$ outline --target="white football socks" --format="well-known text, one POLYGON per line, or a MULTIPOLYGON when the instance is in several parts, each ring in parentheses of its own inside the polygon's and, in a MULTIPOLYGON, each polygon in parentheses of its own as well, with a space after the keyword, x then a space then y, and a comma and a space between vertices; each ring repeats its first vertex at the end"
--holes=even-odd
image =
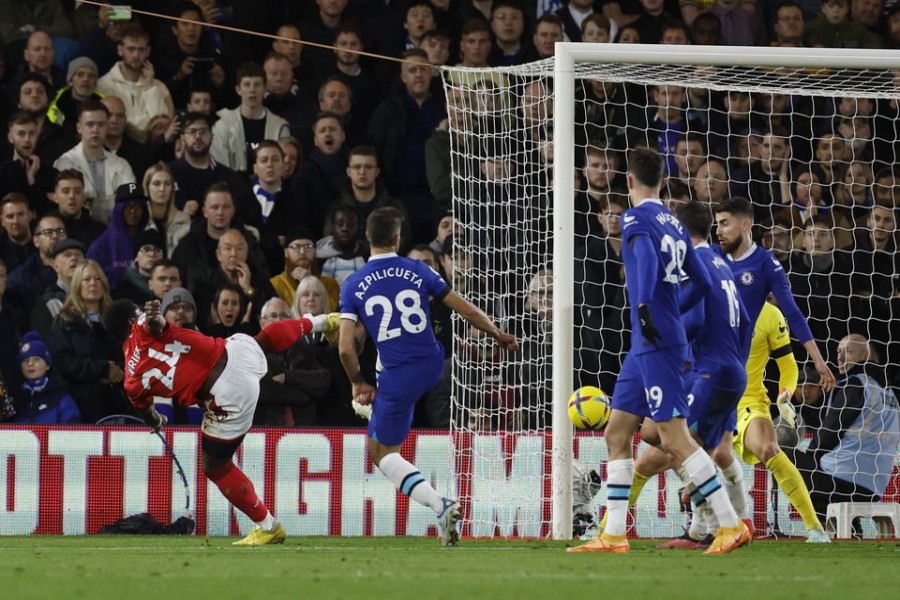
POLYGON ((721 527, 734 527, 738 525, 739 519, 719 481, 715 464, 709 456, 702 448, 698 448, 695 452, 685 459, 682 465, 683 469, 699 492, 711 506, 721 527))
POLYGON ((607 520, 604 533, 614 536, 625 536, 627 524, 628 501, 633 477, 634 459, 619 459, 609 461, 607 465, 607 520))
POLYGON ((743 470, 737 460, 732 459, 731 464, 725 468, 720 467, 723 477, 725 490, 734 509, 740 519, 748 518, 747 510, 746 497, 743 481, 744 477, 743 470))
POLYGON ((378 467, 387 478, 394 484, 396 488, 409 497, 422 505, 431 507, 438 515, 443 509, 443 503, 442 498, 426 480, 415 466, 407 461, 398 453, 392 453, 382 457, 378 467))

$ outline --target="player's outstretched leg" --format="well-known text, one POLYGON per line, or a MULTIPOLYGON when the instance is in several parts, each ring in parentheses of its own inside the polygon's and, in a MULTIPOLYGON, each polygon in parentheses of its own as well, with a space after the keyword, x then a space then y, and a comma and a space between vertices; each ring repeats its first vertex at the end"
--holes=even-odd
POLYGON ((263 502, 258 498, 253 485, 243 472, 229 459, 226 463, 213 466, 207 466, 208 460, 204 459, 204 470, 206 475, 220 490, 229 502, 255 522, 257 526, 245 537, 232 545, 255 546, 284 543, 286 536, 285 531, 280 523, 276 521, 263 502))

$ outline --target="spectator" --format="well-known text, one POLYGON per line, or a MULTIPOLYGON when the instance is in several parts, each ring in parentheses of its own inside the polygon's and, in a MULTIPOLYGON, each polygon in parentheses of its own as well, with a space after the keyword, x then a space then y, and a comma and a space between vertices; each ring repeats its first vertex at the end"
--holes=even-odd
POLYGON ((133 261, 137 253, 136 241, 138 234, 145 229, 148 221, 147 199, 136 182, 119 186, 116 192, 115 202, 107 230, 88 247, 87 258, 98 261, 107 277, 110 289, 116 289, 124 272, 133 261))
POLYGON ((708 11, 697 16, 690 28, 690 34, 687 39, 692 40, 694 44, 701 45, 722 45, 726 43, 723 39, 722 24, 720 18, 715 14, 708 11))
POLYGON ((122 38, 122 32, 133 24, 133 20, 110 20, 109 17, 113 7, 109 5, 105 5, 98 8, 80 5, 76 14, 89 10, 95 11, 96 15, 90 24, 78 28, 86 30, 81 38, 81 44, 78 54, 91 57, 97 64, 99 73, 107 73, 118 60, 117 48, 122 38))
MULTIPOLYGON (((255 160, 252 167, 255 177, 251 180, 252 190, 257 201, 253 206, 254 215, 250 222, 261 222, 268 233, 277 235, 280 239, 277 246, 279 250, 283 245, 283 236, 298 223, 300 217, 290 198, 282 189, 284 169, 284 153, 280 145, 272 140, 262 140, 255 153, 255 160)), ((279 260, 269 260, 270 264, 278 264, 279 260)))
MULTIPOLYGON (((63 129, 49 121, 47 113, 49 107, 50 89, 49 84, 43 76, 36 74, 32 74, 25 77, 19 85, 17 99, 17 108, 32 114, 37 122, 37 140, 34 153, 40 157, 42 165, 52 165, 60 156, 76 142, 63 129)), ((4 150, 2 155, 7 156, 13 152, 4 150)))
POLYGON ((838 184, 842 183, 847 164, 847 145, 840 133, 832 131, 822 134, 815 142, 814 160, 811 165, 812 169, 819 177, 828 198, 833 200, 838 184))
POLYGON ((704 162, 707 155, 705 141, 703 136, 693 133, 679 137, 675 144, 675 163, 677 167, 677 172, 669 175, 668 181, 672 180, 673 176, 682 182, 689 188, 692 186, 700 167, 704 162))
POLYGON ((142 142, 148 138, 150 121, 156 116, 163 115, 170 117, 174 116, 174 104, 169 91, 165 84, 156 78, 153 66, 149 60, 150 52, 150 40, 148 34, 137 24, 130 24, 123 28, 117 50, 121 59, 98 82, 98 87, 104 94, 117 96, 125 101, 129 133, 142 142))
POLYGON ((872 188, 874 177, 870 164, 859 160, 854 160, 849 163, 844 173, 842 185, 838 186, 835 196, 834 212, 846 217, 850 223, 861 222, 868 214, 874 203, 872 188))
POLYGON ((788 271, 792 291, 803 314, 808 315, 807 319, 814 338, 820 340, 827 340, 826 359, 835 360, 835 341, 847 333, 847 326, 850 315, 849 305, 851 264, 847 255, 842 252, 835 252, 834 223, 830 218, 815 216, 804 227, 803 250, 792 255, 788 271))
POLYGON ((31 229, 31 225, 34 215, 27 198, 20 193, 12 192, 0 198, 0 219, 4 231, 0 235, 0 249, 2 249, 2 260, 7 269, 11 271, 27 261, 28 257, 36 252, 31 229))
MULTIPOLYGON (((337 204, 332 206, 332 210, 338 205, 348 206, 356 210, 359 223, 364 223, 368 217, 375 209, 385 206, 391 206, 399 210, 405 215, 405 207, 401 201, 389 195, 383 186, 378 185, 380 170, 377 153, 373 146, 356 146, 349 151, 346 172, 350 185, 341 190, 337 204)), ((401 252, 408 246, 411 235, 409 225, 404 222, 401 232, 401 252)), ((326 225, 325 234, 332 233, 331 228, 326 225)))
POLYGON ((112 303, 106 277, 100 265, 93 260, 86 260, 77 266, 72 276, 71 287, 61 308, 53 323, 47 343, 55 363, 78 407, 85 423, 93 423, 111 414, 135 414, 125 396, 121 385, 124 378, 122 367, 122 351, 118 344, 110 338, 100 321, 103 310, 112 303))
MULTIPOLYGON (((688 45, 692 43, 693 39, 691 30, 683 21, 673 19, 665 22, 663 25, 660 43, 665 44, 688 45)), ((711 32, 713 36, 717 32, 711 32)), ((701 21, 701 26, 704 24, 701 21)), ((719 36, 722 33, 718 32, 719 36)))
POLYGON ((717 0, 708 11, 718 17, 721 23, 722 40, 725 45, 734 46, 756 46, 763 45, 765 41, 765 30, 755 10, 749 11, 745 8, 747 4, 741 0, 717 0))
POLYGON ((555 43, 564 41, 563 23, 556 15, 546 14, 537 19, 533 36, 533 41, 537 59, 551 58, 554 54, 555 50, 555 43))
POLYGON ((728 180, 725 166, 717 160, 710 159, 702 164, 697 171, 697 177, 694 179, 692 187, 694 200, 707 203, 712 206, 724 200, 728 195, 728 180))
POLYGON ((171 159, 173 154, 168 144, 176 139, 178 132, 172 126, 171 122, 167 123, 167 117, 163 115, 154 118, 149 128, 150 132, 148 140, 144 143, 139 142, 125 133, 127 126, 125 103, 119 98, 108 94, 100 101, 108 110, 108 117, 104 145, 105 149, 128 162, 135 176, 135 181, 141 181, 148 166, 160 160, 165 156, 166 160, 171 159), (161 136, 157 136, 154 132, 159 127, 162 131, 161 136))
POLYGON ((29 332, 24 338, 19 354, 22 373, 25 380, 18 390, 16 404, 16 418, 11 422, 19 424, 39 424, 44 425, 82 423, 81 415, 73 397, 69 394, 60 380, 51 370, 53 360, 41 336, 36 332, 29 332))
POLYGON ((132 300, 138 306, 142 306, 148 301, 159 298, 150 290, 149 283, 153 267, 160 259, 165 257, 165 238, 155 229, 145 229, 137 234, 133 242, 135 253, 134 261, 123 271, 119 282, 111 293, 114 300, 125 298, 132 300))
POLYGON ((764 222, 764 232, 761 238, 761 245, 766 249, 770 250, 787 273, 794 248, 794 241, 795 233, 794 222, 790 212, 782 210, 777 213, 771 221, 764 222), (770 227, 765 227, 765 223, 771 223, 770 227))
POLYGON ((447 65, 450 59, 450 39, 449 35, 441 30, 436 29, 432 29, 423 34, 420 46, 426 53, 431 64, 436 67, 447 65))
POLYGON ((351 97, 355 99, 351 108, 352 121, 359 126, 364 127, 368 122, 372 112, 382 97, 381 86, 377 78, 370 68, 360 62, 360 52, 364 50, 362 35, 358 27, 352 24, 345 23, 341 25, 337 31, 335 42, 335 62, 331 71, 349 85, 351 90, 351 97))
POLYGON ((838 48, 880 48, 882 44, 878 36, 866 30, 864 26, 849 19, 850 0, 822 0, 821 9, 822 14, 806 26, 804 36, 805 45, 838 48))
POLYGON ((193 219, 200 209, 207 190, 213 183, 222 183, 226 185, 238 206, 245 210, 256 200, 252 198, 249 188, 238 173, 213 159, 210 153, 213 138, 212 127, 213 117, 200 113, 188 113, 183 119, 182 141, 184 146, 184 155, 169 164, 174 176, 176 192, 176 207, 193 219))
POLYGON ((302 39, 319 45, 305 47, 303 51, 305 58, 317 72, 326 72, 331 59, 331 51, 326 48, 334 45, 336 31, 343 19, 348 0, 316 0, 316 9, 310 10, 307 17, 299 23, 298 29, 302 39))
POLYGON ((62 219, 54 215, 47 215, 39 220, 36 225, 33 237, 33 243, 37 250, 28 257, 24 263, 10 272, 7 281, 7 297, 9 301, 15 303, 26 313, 30 312, 40 294, 49 286, 53 284, 57 278, 52 266, 52 249, 56 240, 66 239, 66 231, 62 219))
POLYGON ((17 361, 18 341, 22 333, 23 315, 17 307, 4 300, 8 270, 5 264, 0 258, 0 371, 4 383, 14 389, 21 383, 22 377, 20 367, 17 361))
POLYGON ((627 43, 636 44, 642 43, 642 41, 639 32, 634 25, 627 25, 619 30, 614 39, 614 43, 629 44, 627 43))
POLYGON ((774 28, 776 38, 772 43, 773 46, 782 47, 798 47, 804 45, 805 29, 805 24, 803 11, 801 6, 791 0, 787 0, 777 7, 774 28))
POLYGON ((8 122, 8 138, 12 146, 11 158, 0 161, 0 196, 13 192, 23 192, 28 196, 30 204, 38 215, 44 215, 48 207, 47 195, 52 189, 54 176, 51 166, 43 163, 36 153, 38 127, 37 121, 31 113, 24 111, 18 111, 11 116, 8 122))
POLYGON ((412 48, 421 48, 422 38, 426 32, 433 30, 435 26, 434 11, 430 0, 412 0, 405 5, 405 9, 403 21, 403 26, 406 33, 406 37, 400 49, 405 50, 412 48))
MULTIPOLYGON (((551 405, 547 387, 541 383, 549 378, 548 365, 541 357, 551 356, 553 289, 553 273, 548 269, 540 268, 529 279, 525 311, 522 321, 521 374, 523 397, 519 403, 519 415, 511 418, 507 417, 507 426, 516 429, 521 425, 527 428, 539 428, 546 425, 550 418, 551 405)), ((512 408, 501 405, 494 408, 502 410, 512 408)))
POLYGON ((291 64, 295 82, 302 82, 303 88, 300 94, 310 100, 321 79, 321 74, 309 60, 303 60, 304 45, 300 43, 304 39, 296 25, 289 23, 285 23, 278 28, 275 35, 277 39, 273 40, 272 45, 273 51, 285 56, 291 64))
MULTIPOLYGON (((210 309, 215 310, 214 301, 218 290, 228 284, 236 284, 249 299, 253 306, 260 306, 275 294, 269 281, 270 277, 267 268, 255 269, 249 262, 249 245, 245 235, 240 229, 228 229, 219 237, 215 253, 216 267, 210 277, 201 281, 187 279, 192 286, 199 310, 198 324, 202 332, 214 323, 209 321, 210 309)), ((255 309, 251 314, 255 317, 255 309)))
POLYGON ((859 334, 850 334, 839 340, 837 356, 838 370, 841 376, 825 401, 820 429, 816 430, 807 451, 796 453, 794 461, 804 478, 819 519, 824 523, 828 504, 836 502, 877 502, 885 492, 892 471, 900 437, 900 410, 896 396, 875 373, 871 362, 874 358, 868 340, 859 334))
POLYGON ((463 24, 459 44, 459 52, 460 60, 457 66, 477 68, 486 68, 488 64, 488 59, 491 49, 491 42, 490 31, 484 20, 479 18, 473 18, 468 20, 463 24))
POLYGON ((54 51, 52 39, 44 30, 34 30, 28 35, 23 54, 24 62, 13 75, 11 79, 14 87, 25 77, 33 74, 40 75, 46 79, 54 90, 61 88, 66 85, 66 72, 54 65, 54 51))
POLYGON ((181 276, 177 265, 167 258, 160 258, 152 263, 148 283, 148 288, 155 298, 161 301, 170 290, 182 286, 181 276))
POLYGON ((90 205, 91 216, 103 223, 109 223, 116 192, 120 186, 134 183, 136 179, 128 162, 106 150, 104 146, 109 111, 102 103, 91 101, 87 101, 82 104, 76 128, 82 140, 77 145, 60 157, 53 165, 57 170, 75 169, 81 172, 84 177, 86 196, 92 199, 90 205))
POLYGON ((283 154, 283 177, 282 186, 290 193, 290 182, 296 171, 298 165, 302 160, 303 153, 299 142, 295 136, 285 136, 277 141, 282 150, 283 154))
MULTIPOLYGON (((452 311, 441 302, 431 302, 429 306, 431 324, 438 342, 442 345, 445 351, 445 359, 450 359, 452 355, 452 326, 451 321, 452 311)), ((412 248, 407 254, 409 258, 423 262, 446 278, 435 250, 430 245, 420 244, 412 248)))
MULTIPOLYGON (((345 134, 347 147, 349 148, 360 143, 361 139, 369 139, 365 132, 366 121, 355 121, 353 107, 355 103, 353 99, 352 88, 344 79, 338 76, 332 76, 324 80, 318 91, 318 107, 319 113, 331 113, 337 115, 341 118, 341 124, 345 134)), ((306 149, 310 150, 312 146, 308 143, 313 141, 305 136, 304 140, 308 140, 306 149)), ((310 131, 312 126, 304 125, 303 130, 310 131)), ((315 122, 315 117, 309 123, 315 122)), ((370 112, 374 107, 369 107, 370 112)))
POLYGON ((264 102, 264 107, 288 121, 290 129, 294 131, 299 130, 305 115, 310 111, 315 88, 311 87, 311 82, 304 80, 302 90, 300 84, 295 78, 291 63, 287 56, 273 51, 268 54, 263 62, 263 66, 266 76, 264 102))
POLYGON ((175 287, 168 291, 163 298, 161 304, 161 313, 166 320, 180 327, 184 327, 192 329, 196 329, 197 307, 193 297, 188 290, 182 287, 175 287))
POLYGON ((602 14, 594 13, 585 18, 581 24, 581 41, 591 43, 608 43, 612 41, 610 20, 602 14))
POLYGON ((171 26, 171 35, 160 36, 163 41, 154 57, 160 80, 164 82, 171 94, 174 106, 182 106, 187 103, 190 90, 199 85, 218 87, 214 82, 223 78, 213 76, 213 70, 223 70, 221 47, 216 45, 216 36, 208 32, 204 26, 205 19, 199 7, 192 2, 178 2, 170 14, 182 20, 173 22, 171 26))
POLYGON ((80 171, 73 169, 62 169, 56 176, 55 188, 50 198, 54 205, 53 212, 61 217, 69 237, 77 240, 87 247, 106 230, 105 226, 91 217, 85 208, 86 198, 84 191, 84 176, 80 171))
POLYGON ((382 171, 389 190, 403 201, 406 207, 415 243, 426 243, 436 224, 436 203, 429 189, 424 160, 424 148, 426 140, 445 116, 443 101, 432 94, 430 88, 431 81, 427 56, 419 49, 405 51, 402 57, 406 60, 401 67, 401 79, 404 85, 403 91, 386 100, 377 108, 370 121, 368 130, 373 139, 381 161, 382 171))
POLYGON ((764 220, 782 208, 790 206, 788 190, 791 180, 789 165, 791 158, 789 140, 790 132, 778 127, 763 135, 760 150, 760 159, 745 167, 737 168, 732 175, 729 187, 731 196, 740 196, 749 198, 754 205, 758 222, 764 220))
MULTIPOLYGON (((583 28, 587 18, 594 14, 593 5, 593 0, 570 0, 568 6, 561 7, 553 13, 560 21, 563 27, 564 37, 564 41, 578 42, 582 41, 583 28)), ((609 28, 608 24, 606 28, 608 33, 609 28)))
POLYGON ((77 265, 85 259, 86 248, 81 242, 73 238, 68 237, 54 242, 51 250, 52 266, 56 276, 55 282, 43 289, 36 302, 29 317, 29 326, 45 339, 49 337, 53 321, 59 313, 67 294, 70 289, 72 276, 77 265))
POLYGON ((306 215, 306 224, 317 237, 321 237, 324 227, 327 208, 336 197, 346 178, 347 151, 344 144, 346 139, 341 118, 333 112, 318 113, 313 125, 314 148, 304 163, 300 165, 291 183, 295 206, 306 215))
POLYGON ((312 275, 319 277, 326 288, 329 300, 328 312, 336 310, 339 297, 340 286, 332 277, 322 277, 316 254, 316 246, 313 234, 306 228, 299 226, 292 230, 285 236, 284 259, 284 271, 278 275, 271 278, 270 282, 279 297, 289 305, 293 305, 296 288, 305 277, 312 275))
POLYGON ((173 262, 178 265, 185 285, 188 289, 196 290, 198 285, 209 284, 214 276, 221 269, 216 254, 219 240, 226 231, 237 228, 242 230, 244 239, 249 247, 248 259, 254 273, 268 273, 264 257, 252 229, 242 225, 235 219, 235 207, 231 192, 224 184, 218 183, 210 186, 206 193, 201 217, 195 218, 188 233, 180 241, 172 257, 173 262))
POLYGON ((496 0, 491 5, 490 25, 494 35, 495 45, 489 56, 489 65, 494 66, 513 66, 527 62, 528 56, 532 50, 528 44, 522 39, 525 28, 524 14, 521 5, 512 0, 496 0))
POLYGON ((851 0, 850 5, 850 16, 851 20, 865 27, 871 32, 880 33, 881 27, 880 28, 884 4, 883 0, 851 0))
POLYGON ((630 27, 635 29, 641 42, 645 44, 659 44, 662 39, 662 30, 664 25, 675 16, 667 12, 664 0, 640 0, 641 7, 640 16, 630 23, 630 27))
MULTIPOLYGON (((154 229, 164 236, 165 243, 162 248, 165 256, 171 256, 180 240, 189 230, 191 222, 189 217, 175 207, 175 189, 172 171, 167 164, 160 162, 147 169, 143 178, 143 190, 148 200, 149 219, 147 225, 147 229, 154 229)), ((140 306, 143 304, 135 302, 140 306)))
POLYGON ((209 325, 206 329, 208 335, 220 337, 224 334, 227 338, 236 333, 243 333, 253 336, 259 331, 259 327, 254 317, 251 313, 253 309, 247 296, 238 284, 226 284, 221 286, 215 291, 210 312, 209 325))
POLYGON ((319 259, 324 261, 322 268, 322 275, 336 280, 341 286, 348 276, 365 264, 368 254, 368 245, 360 239, 359 231, 360 225, 358 214, 355 209, 345 206, 338 206, 332 212, 329 218, 332 234, 321 239, 317 243, 317 248, 316 252, 319 259))
POLYGON ((252 155, 259 143, 265 139, 278 139, 290 133, 287 121, 267 110, 263 104, 266 81, 266 71, 255 63, 245 63, 236 71, 237 90, 241 100, 240 107, 233 109, 223 109, 218 112, 219 119, 213 127, 211 154, 219 162, 236 171, 245 172, 253 162, 252 155))
POLYGON ((594 217, 599 213, 601 204, 608 199, 613 191, 613 184, 617 177, 622 177, 619 169, 620 157, 616 151, 601 142, 591 142, 585 150, 585 163, 582 171, 585 184, 584 190, 577 193, 575 200, 575 211, 576 217, 575 230, 577 234, 583 236, 598 227, 594 217))
POLYGON ((47 117, 50 122, 66 128, 70 136, 74 135, 78 112, 81 103, 87 100, 100 100, 103 96, 97 89, 98 76, 97 65, 88 57, 82 56, 72 60, 69 64, 66 79, 67 84, 59 89, 49 107, 47 113, 47 117))
MULTIPOLYGON (((314 426, 318 424, 317 405, 324 402, 333 376, 315 357, 308 345, 298 343, 286 351, 267 353, 267 374, 260 382, 260 402, 254 414, 254 424, 266 426, 314 426)), ((278 296, 266 302, 260 311, 259 320, 261 329, 272 323, 293 318, 289 304, 278 296)))

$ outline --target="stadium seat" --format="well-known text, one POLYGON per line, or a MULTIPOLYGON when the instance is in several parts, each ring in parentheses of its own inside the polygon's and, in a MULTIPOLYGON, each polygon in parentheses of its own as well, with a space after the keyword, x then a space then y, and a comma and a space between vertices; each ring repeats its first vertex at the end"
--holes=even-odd
POLYGON ((865 503, 843 502, 829 504, 826 513, 826 531, 835 534, 835 538, 840 539, 850 538, 852 534, 852 521, 856 518, 870 518, 874 520, 878 537, 891 537, 893 527, 893 536, 900 536, 900 503, 865 503))

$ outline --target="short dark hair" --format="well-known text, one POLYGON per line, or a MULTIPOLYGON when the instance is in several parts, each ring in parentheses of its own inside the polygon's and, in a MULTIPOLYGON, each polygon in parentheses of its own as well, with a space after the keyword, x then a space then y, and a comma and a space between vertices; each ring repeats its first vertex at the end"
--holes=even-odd
POLYGON ((748 218, 753 222, 754 216, 754 210, 750 200, 744 197, 732 197, 724 200, 714 207, 717 214, 723 212, 738 216, 748 218))
POLYGON ((50 100, 51 87, 50 83, 46 77, 38 73, 29 73, 19 81, 17 92, 17 98, 20 97, 22 88, 26 83, 33 82, 41 84, 44 88, 45 92, 50 100))
POLYGON ((162 268, 169 268, 174 267, 179 270, 179 277, 181 277, 180 273, 180 269, 177 264, 168 258, 160 258, 152 263, 150 268, 150 272, 151 276, 157 269, 162 268))
POLYGON ((337 120, 343 130, 345 126, 344 121, 342 116, 332 111, 320 111, 316 116, 312 123, 311 129, 314 132, 318 122, 324 119, 329 118, 337 120))
POLYGON ((84 174, 80 171, 76 169, 63 169, 56 174, 55 181, 55 185, 58 185, 61 181, 66 180, 78 180, 84 186, 84 174))
POLYGON ((377 247, 389 247, 394 237, 399 236, 403 220, 403 215, 398 209, 391 207, 383 207, 377 209, 370 214, 367 220, 366 229, 371 245, 377 247))
POLYGON ((227 183, 221 182, 215 182, 208 187, 204 192, 203 199, 203 204, 210 194, 215 193, 227 193, 233 197, 232 192, 230 188, 227 183))
POLYGON ((421 7, 429 8, 434 15, 434 8, 429 0, 412 0, 407 3, 403 15, 404 13, 404 20, 412 8, 421 7))
POLYGON ((100 100, 89 99, 82 102, 78 108, 77 113, 77 119, 78 121, 85 112, 103 112, 108 118, 109 114, 109 110, 100 100))
POLYGON ((709 238, 712 222, 712 215, 709 207, 706 203, 698 202, 689 202, 679 206, 676 211, 677 218, 683 223, 692 237, 699 237, 705 240, 709 238))
POLYGON ((273 149, 277 149, 277 150, 282 158, 284 157, 284 152, 279 143, 276 141, 268 139, 264 139, 259 143, 254 151, 254 163, 259 153, 260 150, 267 148, 273 149))
POLYGON ((17 111, 10 116, 7 123, 9 129, 16 125, 22 125, 33 124, 37 125, 37 119, 30 111, 17 111))
POLYGON ((355 156, 362 156, 371 157, 375 159, 378 165, 378 155, 377 150, 374 146, 368 145, 358 145, 351 149, 348 154, 348 165, 351 158, 355 156))
POLYGON ((631 173, 637 180, 641 184, 651 188, 660 186, 662 175, 663 162, 661 157, 657 151, 649 148, 637 148, 632 150, 627 160, 627 172, 631 173))
POLYGON ((548 23, 552 25, 558 26, 561 30, 565 30, 561 19, 556 15, 552 13, 546 13, 540 17, 535 21, 535 25, 534 29, 536 30, 539 25, 543 23, 548 23))
MULTIPOLYGON (((198 112, 187 112, 182 119, 182 127, 186 129, 187 126, 197 121, 203 121, 207 126, 211 128, 213 124, 213 117, 214 116, 198 112)), ((208 91, 206 90, 193 90, 196 91, 208 91)))
POLYGON ((131 319, 136 319, 138 308, 136 304, 130 299, 120 299, 115 301, 107 307, 102 316, 102 323, 106 331, 111 335, 113 339, 119 343, 123 343, 128 337, 131 330, 131 319))
POLYGON ((462 25, 460 32, 460 38, 469 34, 477 32, 484 32, 490 34, 491 32, 489 27, 485 21, 481 18, 474 17, 466 20, 462 25))
POLYGON ((257 63, 248 61, 243 63, 238 67, 235 78, 235 81, 239 86, 242 79, 250 77, 250 78, 257 77, 262 78, 264 85, 267 81, 267 79, 265 71, 263 67, 257 63))

